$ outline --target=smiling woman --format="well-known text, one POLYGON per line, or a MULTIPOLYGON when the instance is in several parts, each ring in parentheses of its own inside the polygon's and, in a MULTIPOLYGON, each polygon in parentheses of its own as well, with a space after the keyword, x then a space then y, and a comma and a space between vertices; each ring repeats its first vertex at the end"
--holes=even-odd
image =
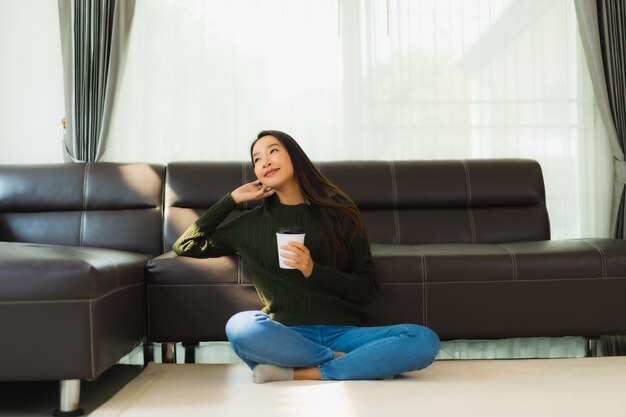
POLYGON ((265 306, 262 311, 244 311, 233 316, 226 325, 226 333, 233 349, 253 371, 253 381, 257 383, 296 379, 330 380, 385 379, 400 373, 423 369, 432 363, 439 351, 439 338, 431 329, 415 324, 402 324, 378 327, 366 327, 367 318, 361 304, 372 300, 378 291, 378 285, 366 230, 356 205, 348 196, 325 178, 291 136, 279 131, 262 131, 252 144, 250 152, 257 180, 244 184, 226 195, 201 216, 172 246, 177 255, 203 258, 235 253, 240 255, 265 306), (237 205, 263 199, 263 204, 227 223, 221 224, 237 205), (284 226, 299 229, 298 235, 305 235, 305 241, 293 239, 277 249, 277 232, 288 233, 284 226))
POLYGON ((293 168, 289 154, 280 142, 273 136, 267 135, 256 141, 253 147, 252 159, 255 174, 263 186, 270 190, 280 188, 284 190, 289 188, 292 195, 290 199, 291 205, 294 197, 296 201, 303 199, 296 194, 299 191, 297 182, 293 174, 293 168))

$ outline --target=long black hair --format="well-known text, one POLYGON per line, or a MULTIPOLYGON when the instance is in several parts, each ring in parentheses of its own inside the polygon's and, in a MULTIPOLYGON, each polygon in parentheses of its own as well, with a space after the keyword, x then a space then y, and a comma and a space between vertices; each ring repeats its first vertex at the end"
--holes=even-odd
MULTIPOLYGON (((260 139, 266 136, 271 136, 277 139, 287 151, 291 160, 295 176, 305 199, 318 207, 321 220, 328 231, 330 239, 330 254, 335 268, 342 269, 347 266, 347 249, 345 243, 341 241, 346 232, 346 218, 354 227, 354 231, 350 239, 361 237, 367 240, 367 233, 363 221, 356 205, 352 199, 324 176, 312 162, 299 145, 291 136, 283 132, 274 130, 264 130, 257 135, 257 139, 252 142, 249 153, 252 155, 254 145, 260 139)), ((268 203, 276 201, 276 195, 267 198, 268 203)))

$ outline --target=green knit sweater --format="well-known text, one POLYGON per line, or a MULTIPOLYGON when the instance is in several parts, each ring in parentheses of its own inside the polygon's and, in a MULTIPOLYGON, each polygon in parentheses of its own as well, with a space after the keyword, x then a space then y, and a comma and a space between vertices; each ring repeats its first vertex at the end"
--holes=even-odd
POLYGON ((263 204, 220 226, 236 205, 230 192, 208 210, 178 239, 173 248, 178 255, 200 258, 217 257, 238 252, 247 268, 258 294, 265 306, 263 310, 273 319, 286 325, 362 325, 368 320, 358 304, 370 301, 376 293, 378 288, 374 266, 366 239, 360 238, 351 239, 353 230, 348 230, 343 240, 347 246, 348 257, 347 270, 339 271, 330 267, 327 232, 321 226, 316 206, 307 204, 284 205, 277 202, 263 204), (312 274, 307 278, 298 270, 280 269, 279 264, 275 231, 282 226, 299 226, 305 229, 305 245, 309 250, 314 263, 312 274))

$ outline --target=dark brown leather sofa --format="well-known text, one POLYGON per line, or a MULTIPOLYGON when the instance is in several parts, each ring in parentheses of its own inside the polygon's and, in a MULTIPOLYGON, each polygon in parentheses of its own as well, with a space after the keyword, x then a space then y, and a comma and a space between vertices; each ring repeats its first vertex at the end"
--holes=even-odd
MULTIPOLYGON (((626 292, 626 241, 611 239, 550 240, 550 230, 541 167, 533 160, 460 160, 456 161, 336 162, 319 163, 319 167, 329 178, 348 193, 359 206, 368 230, 380 285, 379 295, 366 309, 374 326, 408 321, 432 327, 443 340, 573 335, 591 337, 626 333, 626 304, 621 300, 626 292)), ((167 168, 164 220, 164 254, 148 262, 148 340, 156 342, 183 342, 193 345, 196 341, 225 340, 224 324, 235 312, 262 307, 244 266, 237 256, 203 259, 176 257, 170 250, 174 241, 199 215, 229 191, 255 178, 248 162, 240 163, 170 163, 167 168)))
MULTIPOLYGON (((212 259, 177 258, 170 250, 175 239, 204 211, 229 191, 254 179, 249 162, 183 162, 164 166, 140 164, 79 164, 0 167, 0 337, 0 380, 61 380, 61 412, 77 412, 80 380, 95 378, 143 341, 162 342, 172 353, 172 343, 225 340, 224 324, 235 312, 262 307, 244 265, 236 255, 212 259)), ((532 160, 470 160, 466 161, 327 162, 318 164, 323 172, 353 198, 362 212, 370 237, 380 285, 379 296, 365 308, 373 325, 407 322, 425 324, 438 332, 442 340, 574 335, 589 337, 626 334, 626 241, 611 239, 551 240, 541 167, 532 160)))
POLYGON ((55 415, 79 415, 80 380, 94 380, 146 338, 144 268, 147 261, 161 252, 162 199, 164 167, 141 164, 61 164, 32 166, 0 166, 0 339, 0 380, 60 380, 60 406, 55 415))

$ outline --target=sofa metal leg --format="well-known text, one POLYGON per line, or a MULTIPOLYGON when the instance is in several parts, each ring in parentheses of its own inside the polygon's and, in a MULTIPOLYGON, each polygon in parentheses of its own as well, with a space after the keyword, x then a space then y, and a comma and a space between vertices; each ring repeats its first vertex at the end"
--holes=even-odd
POLYGON ((162 351, 162 363, 177 363, 176 356, 176 343, 174 342, 168 342, 166 343, 162 343, 161 347, 162 351))
POLYGON ((154 344, 151 342, 147 342, 143 344, 143 360, 144 366, 147 366, 149 362, 153 362, 154 360, 154 344))
POLYGON ((56 417, 65 417, 80 416, 84 415, 84 409, 79 408, 80 394, 80 385, 81 381, 77 379, 72 380, 60 380, 60 398, 59 409, 54 411, 53 414, 56 417))
POLYGON ((601 338, 599 337, 585 337, 586 347, 585 357, 597 357, 598 355, 599 345, 601 338))
POLYGON ((197 362, 196 361, 196 347, 200 346, 199 345, 199 342, 183 342, 182 345, 184 347, 185 355, 184 359, 184 363, 188 364, 197 362))

